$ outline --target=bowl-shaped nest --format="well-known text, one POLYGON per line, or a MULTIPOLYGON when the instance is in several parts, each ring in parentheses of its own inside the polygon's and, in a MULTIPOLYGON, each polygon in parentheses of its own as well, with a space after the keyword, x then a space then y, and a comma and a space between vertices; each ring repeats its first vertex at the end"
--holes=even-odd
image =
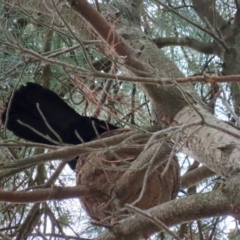
MULTIPOLYGON (((147 209, 171 200, 175 198, 179 189, 180 182, 179 181, 179 166, 176 158, 174 157, 169 161, 167 155, 165 162, 149 173, 141 199, 139 197, 143 187, 144 177, 148 168, 146 167, 138 171, 133 169, 129 170, 130 165, 139 155, 142 152, 145 142, 140 141, 133 141, 127 146, 117 148, 112 151, 105 151, 107 150, 81 155, 79 158, 76 170, 77 172, 77 185, 83 185, 87 186, 91 189, 99 189, 99 194, 91 197, 81 197, 80 200, 83 207, 89 216, 100 224, 105 225, 113 224, 117 220, 124 218, 128 212, 120 212, 121 207, 126 203, 133 203, 136 199, 140 200, 134 205, 142 209, 147 209), (124 181, 125 187, 119 191, 119 186, 123 180, 124 181), (128 176, 135 180, 128 182, 128 176), (129 172, 129 176, 125 174, 129 172), (164 170, 166 173, 162 174, 164 170)), ((130 131, 125 129, 118 129, 102 134, 100 138, 103 138, 130 131)))

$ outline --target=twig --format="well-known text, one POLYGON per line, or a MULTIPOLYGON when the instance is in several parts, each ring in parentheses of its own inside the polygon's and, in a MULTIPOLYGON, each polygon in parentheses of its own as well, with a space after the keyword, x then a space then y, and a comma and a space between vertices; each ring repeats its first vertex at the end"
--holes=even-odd
POLYGON ((59 142, 52 139, 47 135, 45 135, 38 131, 34 128, 27 124, 22 122, 21 120, 17 120, 18 123, 28 128, 34 132, 38 135, 44 138, 45 139, 46 139, 51 142, 55 144, 59 145, 59 142))
POLYGON ((76 41, 81 45, 83 51, 83 55, 84 55, 86 61, 90 67, 90 69, 94 72, 96 72, 96 70, 92 64, 85 49, 85 47, 83 43, 76 35, 72 30, 68 23, 59 11, 53 0, 51 0, 52 3, 58 15, 61 19, 67 28, 68 30, 76 41))
POLYGON ((63 142, 59 134, 51 127, 43 113, 40 108, 39 103, 36 103, 36 106, 44 122, 49 129, 57 138, 59 142, 59 143, 63 143, 63 142))

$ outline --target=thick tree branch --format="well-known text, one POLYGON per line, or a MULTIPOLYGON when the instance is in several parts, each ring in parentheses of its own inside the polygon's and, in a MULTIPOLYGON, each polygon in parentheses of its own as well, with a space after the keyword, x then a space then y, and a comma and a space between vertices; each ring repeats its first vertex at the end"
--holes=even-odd
POLYGON ((202 166, 198 168, 184 174, 181 178, 181 188, 189 188, 196 185, 197 184, 202 181, 206 179, 207 178, 214 176, 215 174, 214 172, 205 166, 202 166))
POLYGON ((152 75, 150 71, 151 68, 147 68, 143 62, 139 61, 137 57, 135 57, 137 54, 132 47, 128 44, 126 42, 120 35, 116 33, 115 29, 105 20, 99 12, 98 12, 85 0, 77 1, 79 0, 67 0, 67 1, 73 9, 88 21, 94 28, 97 32, 108 45, 113 48, 126 64, 128 66, 132 68, 132 70, 136 69, 141 72, 142 76, 147 76, 152 75))
MULTIPOLYGON (((240 207, 240 202, 236 199, 240 199, 240 195, 239 174, 234 174, 232 178, 228 181, 224 187, 209 193, 195 194, 181 199, 173 200, 145 211, 146 213, 155 217, 161 221, 166 225, 170 227, 179 224, 192 221, 193 220, 227 215, 238 214, 240 207)), ((143 216, 136 214, 122 221, 111 229, 105 231, 93 240, 102 240, 107 239, 109 240, 122 239, 126 240, 135 239, 142 234, 150 234, 157 231, 158 229, 155 224, 154 224, 143 216)))
POLYGON ((206 54, 214 54, 214 47, 213 43, 208 43, 199 41, 195 39, 187 37, 180 38, 172 37, 168 37, 164 38, 156 38, 151 40, 160 48, 166 47, 169 46, 183 46, 191 48, 199 52, 206 54))

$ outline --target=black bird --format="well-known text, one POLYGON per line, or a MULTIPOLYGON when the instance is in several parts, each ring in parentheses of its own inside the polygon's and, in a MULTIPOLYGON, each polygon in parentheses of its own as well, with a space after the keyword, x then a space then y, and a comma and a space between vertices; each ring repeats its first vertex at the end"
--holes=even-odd
MULTIPOLYGON (((27 83, 26 86, 22 86, 14 92, 11 102, 6 104, 6 109, 2 114, 1 118, 3 123, 5 124, 7 116, 7 110, 8 112, 8 117, 6 125, 6 128, 14 133, 18 137, 34 142, 53 145, 67 144, 71 144, 75 145, 84 142, 88 142, 107 131, 113 130, 119 128, 111 124, 93 117, 89 117, 81 116, 54 92, 39 85, 34 83, 27 83), (9 105, 10 103, 10 109, 8 110, 9 105)), ((75 170, 77 159, 76 158, 68 162, 71 169, 75 170)))

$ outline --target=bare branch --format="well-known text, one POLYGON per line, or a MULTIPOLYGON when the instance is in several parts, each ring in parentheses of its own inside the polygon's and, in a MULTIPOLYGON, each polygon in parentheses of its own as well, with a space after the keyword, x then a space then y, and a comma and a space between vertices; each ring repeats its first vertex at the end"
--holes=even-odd
POLYGON ((93 196, 97 193, 97 189, 90 191, 87 187, 83 186, 77 186, 75 187, 54 187, 45 189, 35 190, 30 192, 26 192, 4 191, 0 191, 0 201, 16 203, 22 203, 26 204, 27 203, 40 202, 52 200, 60 200, 74 198, 78 198, 81 196, 93 196))

